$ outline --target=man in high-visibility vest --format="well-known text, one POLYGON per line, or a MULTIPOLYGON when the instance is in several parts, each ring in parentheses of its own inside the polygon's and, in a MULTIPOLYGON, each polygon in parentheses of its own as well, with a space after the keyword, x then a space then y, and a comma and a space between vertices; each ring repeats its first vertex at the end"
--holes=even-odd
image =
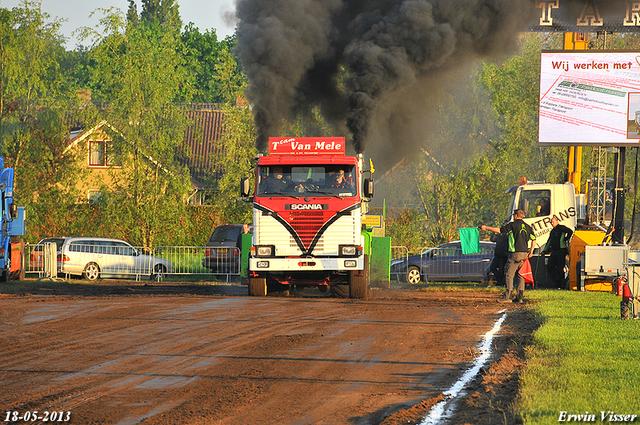
POLYGON ((480 230, 489 230, 495 233, 500 233, 507 234, 509 239, 509 253, 505 272, 506 282, 506 290, 500 302, 511 302, 514 289, 517 289, 516 297, 512 301, 518 303, 524 303, 525 280, 518 272, 525 260, 532 256, 535 246, 534 242, 536 238, 532 228, 522 219, 526 216, 523 210, 517 209, 514 213, 514 220, 504 225, 500 228, 482 225, 480 230))

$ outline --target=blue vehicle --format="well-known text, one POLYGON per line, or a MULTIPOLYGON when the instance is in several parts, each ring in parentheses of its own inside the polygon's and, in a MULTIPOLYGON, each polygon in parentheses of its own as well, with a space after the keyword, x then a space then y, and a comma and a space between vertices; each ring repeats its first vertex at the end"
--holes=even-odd
POLYGON ((17 237, 24 235, 25 229, 25 211, 24 207, 18 207, 13 201, 14 175, 14 168, 4 168, 4 159, 0 157, 0 193, 1 197, 0 208, 0 212, 2 221, 0 229, 0 281, 7 281, 11 278, 16 279, 24 279, 24 244, 21 238, 17 237))
POLYGON ((488 279, 489 267, 494 256, 495 243, 480 241, 481 253, 468 255, 463 254, 460 241, 452 241, 427 250, 420 254, 391 260, 390 267, 391 278, 401 282, 415 284, 432 281, 484 281, 488 279))

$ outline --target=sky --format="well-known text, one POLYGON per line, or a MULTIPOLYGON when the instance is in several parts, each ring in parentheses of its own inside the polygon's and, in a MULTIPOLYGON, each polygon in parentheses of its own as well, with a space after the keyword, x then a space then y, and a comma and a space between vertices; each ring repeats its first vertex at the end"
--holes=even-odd
MULTIPOLYGON (((92 27, 98 24, 99 20, 103 15, 97 12, 93 18, 89 18, 90 13, 98 8, 116 7, 126 13, 128 7, 128 0, 41 0, 42 10, 51 16, 67 20, 61 25, 61 33, 68 38, 66 45, 67 49, 74 50, 78 40, 71 34, 75 30, 84 26, 92 27)), ((184 25, 192 21, 201 33, 215 28, 219 41, 233 34, 235 29, 235 23, 228 24, 222 15, 232 15, 235 9, 234 0, 175 0, 179 7, 180 15, 184 25)), ((20 5, 21 0, 0 0, 0 7, 10 9, 20 5)), ((139 13, 142 9, 141 0, 136 0, 139 13)), ((86 40, 83 44, 89 44, 86 40)))

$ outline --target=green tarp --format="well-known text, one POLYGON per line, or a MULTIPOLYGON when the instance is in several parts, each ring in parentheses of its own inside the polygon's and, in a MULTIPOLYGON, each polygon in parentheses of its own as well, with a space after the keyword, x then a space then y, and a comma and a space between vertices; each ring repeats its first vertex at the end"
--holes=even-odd
POLYGON ((477 254, 481 252, 480 245, 479 234, 479 230, 476 226, 471 228, 463 228, 459 229, 462 251, 464 255, 471 254, 477 254))

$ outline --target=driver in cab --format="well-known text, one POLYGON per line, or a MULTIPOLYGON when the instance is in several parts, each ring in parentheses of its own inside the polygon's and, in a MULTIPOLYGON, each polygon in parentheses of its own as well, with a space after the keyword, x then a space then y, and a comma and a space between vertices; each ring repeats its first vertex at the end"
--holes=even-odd
POLYGON ((289 175, 284 174, 282 167, 277 166, 272 168, 270 175, 264 180, 264 188, 263 193, 277 193, 287 191, 291 184, 291 179, 289 175))
POLYGON ((352 186, 347 180, 345 176, 345 172, 342 168, 328 173, 327 184, 327 188, 342 189, 351 190, 352 186))

